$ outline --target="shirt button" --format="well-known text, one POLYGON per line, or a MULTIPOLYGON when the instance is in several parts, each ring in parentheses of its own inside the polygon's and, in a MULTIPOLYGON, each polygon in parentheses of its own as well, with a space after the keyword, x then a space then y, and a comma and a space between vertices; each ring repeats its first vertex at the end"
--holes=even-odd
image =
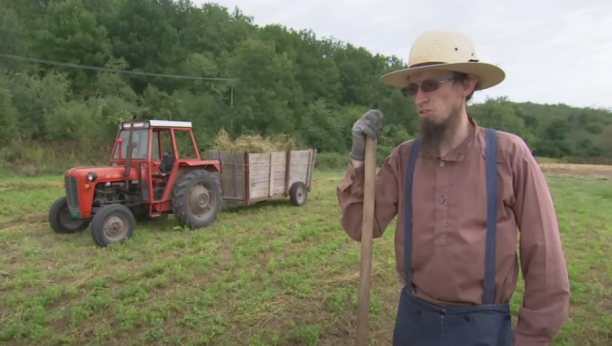
POLYGON ((443 204, 445 201, 444 197, 442 196, 441 195, 438 199, 439 204, 443 204))
POLYGON ((436 236, 434 241, 436 245, 446 245, 447 243, 447 236, 446 234, 442 234, 438 236, 436 236))
POLYGON ((444 161, 440 161, 439 164, 440 167, 444 167, 445 166, 445 162, 444 161))

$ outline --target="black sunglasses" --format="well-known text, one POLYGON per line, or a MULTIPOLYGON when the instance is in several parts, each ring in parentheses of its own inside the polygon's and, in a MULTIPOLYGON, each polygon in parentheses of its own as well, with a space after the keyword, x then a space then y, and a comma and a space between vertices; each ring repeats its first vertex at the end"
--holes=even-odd
POLYGON ((406 96, 413 96, 417 93, 419 88, 424 92, 431 92, 439 89, 440 85, 445 82, 447 82, 454 79, 456 77, 451 77, 451 78, 443 80, 427 79, 418 84, 416 83, 411 83, 401 89, 402 93, 406 96))

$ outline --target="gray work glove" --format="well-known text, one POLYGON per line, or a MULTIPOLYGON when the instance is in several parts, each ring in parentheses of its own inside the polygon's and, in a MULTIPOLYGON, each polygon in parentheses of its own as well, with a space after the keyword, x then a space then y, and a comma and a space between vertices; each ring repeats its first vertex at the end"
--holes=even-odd
POLYGON ((379 139, 381 135, 384 124, 384 116, 382 112, 378 110, 370 110, 354 123, 352 130, 352 148, 350 157, 355 160, 361 161, 365 160, 365 144, 366 136, 372 138, 379 139))

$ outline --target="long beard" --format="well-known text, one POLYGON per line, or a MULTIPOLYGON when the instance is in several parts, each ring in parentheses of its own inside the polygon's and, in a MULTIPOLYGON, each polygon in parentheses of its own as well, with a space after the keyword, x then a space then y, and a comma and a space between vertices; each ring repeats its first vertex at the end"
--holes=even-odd
POLYGON ((440 152, 441 145, 451 139, 455 133, 456 133, 460 123, 460 113, 459 109, 453 109, 451 115, 447 118, 443 120, 425 119, 421 120, 420 124, 421 150, 426 155, 438 157, 440 152))

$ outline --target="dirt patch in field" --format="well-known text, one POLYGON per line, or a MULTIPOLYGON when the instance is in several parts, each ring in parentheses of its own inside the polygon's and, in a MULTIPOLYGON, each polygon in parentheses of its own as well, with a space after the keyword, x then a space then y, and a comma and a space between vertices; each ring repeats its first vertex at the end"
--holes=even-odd
POLYGON ((37 213, 35 214, 20 214, 13 217, 9 219, 4 221, 0 221, 0 229, 3 229, 15 226, 20 226, 36 224, 46 222, 48 219, 48 213, 37 213))
POLYGON ((10 190, 17 189, 42 188, 49 188, 62 187, 62 184, 57 182, 52 182, 42 181, 38 182, 18 181, 14 181, 10 182, 0 182, 0 191, 10 190))
POLYGON ((612 166, 604 165, 573 164, 553 163, 540 163, 540 166, 543 172, 547 174, 561 175, 576 176, 580 176, 604 178, 612 178, 612 166))

